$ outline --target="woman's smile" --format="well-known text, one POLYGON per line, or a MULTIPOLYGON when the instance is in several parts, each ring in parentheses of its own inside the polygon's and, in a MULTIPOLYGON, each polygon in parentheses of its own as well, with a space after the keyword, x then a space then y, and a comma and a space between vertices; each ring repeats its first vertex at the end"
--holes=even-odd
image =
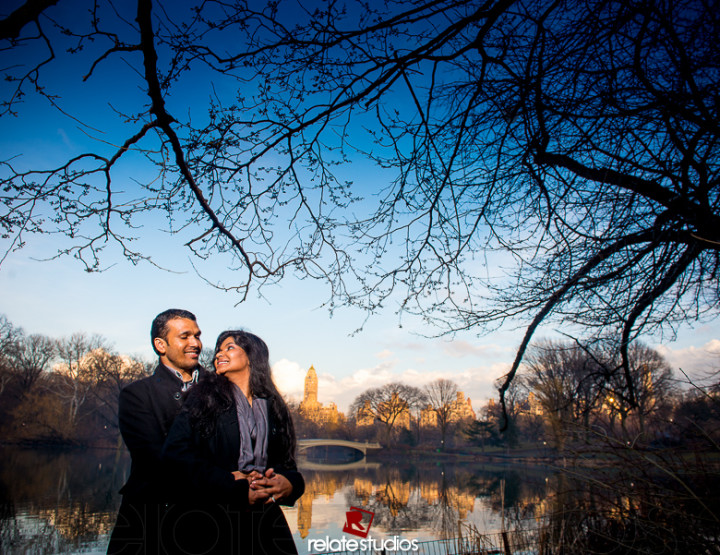
POLYGON ((237 345, 232 337, 228 337, 221 345, 219 349, 216 353, 214 363, 216 370, 219 374, 224 374, 228 372, 238 372, 249 371, 249 360, 245 351, 241 347, 237 345))

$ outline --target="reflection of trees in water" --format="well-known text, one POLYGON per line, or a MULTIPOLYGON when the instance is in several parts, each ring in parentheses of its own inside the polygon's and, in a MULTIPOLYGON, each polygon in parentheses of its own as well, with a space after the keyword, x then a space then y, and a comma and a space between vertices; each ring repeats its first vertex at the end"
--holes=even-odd
POLYGON ((96 542, 99 537, 110 532, 114 523, 119 500, 118 492, 129 469, 129 460, 126 456, 117 460, 115 451, 90 451, 82 450, 64 451, 3 448, 0 454, 0 552, 8 552, 10 546, 32 546, 32 551, 37 553, 65 551, 74 546, 96 542))
MULTIPOLYGON (((538 529, 534 545, 554 545, 570 533, 584 532, 583 541, 597 545, 602 537, 623 537, 634 541, 653 534, 658 546, 672 547, 673 533, 685 541, 703 534, 714 541, 717 537, 720 493, 717 482, 698 483, 688 474, 681 474, 682 481, 694 491, 713 492, 704 497, 705 508, 681 489, 677 480, 661 481, 657 475, 643 474, 628 460, 627 471, 592 469, 584 479, 579 479, 580 467, 572 467, 573 474, 551 474, 535 467, 511 467, 452 464, 436 465, 387 464, 382 468, 325 472, 305 470, 306 493, 298 504, 298 528, 307 535, 312 527, 312 500, 334 497, 339 491, 344 491, 346 507, 357 506, 376 512, 372 528, 394 534, 419 529, 432 532, 438 537, 456 537, 459 521, 478 521, 471 513, 481 506, 489 512, 479 515, 494 519, 502 513, 508 530, 538 529)), ((117 493, 129 470, 129 459, 124 457, 115 462, 115 452, 59 452, 0 448, 0 554, 20 550, 43 553, 75 551, 81 545, 100 546, 102 536, 112 528, 119 499, 117 493)), ((334 523, 339 524, 344 515, 341 511, 334 523)))
POLYGON ((543 544, 552 549, 571 538, 578 550, 588 553, 602 553, 617 552, 618 546, 624 546, 624 553, 720 553, 720 482, 716 480, 717 470, 705 475, 697 472, 677 473, 678 467, 667 466, 661 469, 658 461, 654 461, 654 469, 639 462, 622 467, 611 466, 578 472, 571 476, 557 475, 541 532, 543 544))
POLYGON ((348 484, 352 484, 354 479, 357 479, 358 472, 342 471, 335 471, 329 472, 309 470, 301 470, 305 481, 305 492, 301 499, 314 499, 318 496, 323 496, 332 497, 339 489, 348 484))
POLYGON ((442 466, 420 467, 394 465, 383 469, 346 472, 303 471, 306 483, 306 490, 301 502, 301 506, 321 495, 330 497, 344 486, 350 486, 350 490, 346 495, 346 507, 357 506, 376 512, 373 527, 381 526, 392 532, 422 528, 432 529, 444 534, 452 535, 457 532, 457 519, 464 519, 473 510, 476 494, 468 485, 473 477, 473 472, 456 473, 454 469, 442 466))
POLYGON ((420 529, 431 530, 440 538, 448 538, 457 536, 459 521, 464 521, 474 512, 477 498, 484 499, 487 507, 499 514, 503 507, 508 514, 517 514, 517 507, 524 507, 544 497, 545 485, 544 474, 531 478, 532 472, 500 469, 486 469, 476 466, 445 464, 419 466, 388 464, 378 469, 341 472, 304 471, 306 482, 306 492, 301 502, 303 513, 303 531, 307 531, 311 523, 307 513, 309 504, 320 495, 331 496, 345 486, 351 486, 346 496, 346 507, 357 506, 375 512, 373 528, 382 528, 391 533, 420 529))
POLYGON ((410 466, 393 466, 379 469, 372 478, 372 489, 369 490, 367 480, 355 480, 354 486, 347 495, 346 499, 349 505, 362 507, 374 512, 373 528, 383 528, 392 533, 398 533, 405 530, 413 530, 424 525, 430 521, 430 507, 419 498, 420 480, 417 468, 410 466))
POLYGON ((456 474, 443 466, 440 476, 440 480, 436 482, 438 490, 437 501, 430 505, 431 509, 430 521, 432 529, 436 531, 441 539, 450 538, 457 536, 458 521, 465 519, 474 506, 475 496, 459 484, 468 484, 456 474))
POLYGON ((478 496, 485 499, 489 508, 499 514, 503 514, 510 521, 514 522, 535 519, 538 515, 543 513, 547 500, 548 479, 549 474, 546 470, 528 467, 510 467, 501 471, 489 472, 472 476, 468 481, 470 489, 478 496))
POLYGON ((9 545, 9 543, 15 535, 15 518, 16 514, 15 507, 10 497, 4 482, 0 481, 0 548, 9 545))
MULTIPOLYGON (((347 497, 348 506, 354 505, 369 509, 375 513, 374 527, 379 526, 394 534, 405 530, 426 529, 433 530, 439 538, 455 537, 458 532, 458 522, 467 519, 474 509, 477 497, 498 497, 498 506, 501 476, 491 472, 486 473, 478 469, 448 464, 418 467, 394 465, 382 468, 372 477, 354 478, 353 488, 347 497)), ((519 483, 519 475, 515 481, 519 483)))
POLYGON ((639 455, 625 464, 586 468, 579 466, 549 475, 541 483, 528 479, 525 473, 508 472, 487 481, 481 478, 473 480, 476 487, 485 491, 494 510, 504 510, 506 528, 510 531, 520 531, 526 542, 540 552, 559 553, 720 553, 720 482, 716 480, 717 470, 705 474, 683 467, 684 473, 666 463, 661 472, 660 458, 650 461, 652 454, 643 453, 644 463, 639 455))

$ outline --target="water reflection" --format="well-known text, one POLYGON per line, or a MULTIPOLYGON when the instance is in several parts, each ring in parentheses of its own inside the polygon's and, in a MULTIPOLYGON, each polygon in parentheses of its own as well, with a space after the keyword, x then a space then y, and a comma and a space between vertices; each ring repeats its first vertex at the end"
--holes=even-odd
POLYGON ((373 533, 379 535, 399 535, 428 539, 441 539, 457 537, 459 522, 470 524, 481 531, 496 531, 502 527, 503 512, 514 508, 521 513, 519 506, 536 505, 545 497, 547 473, 540 470, 522 470, 466 464, 414 464, 389 462, 351 471, 343 471, 334 466, 322 471, 311 465, 302 465, 306 481, 306 492, 297 505, 297 532, 301 539, 337 535, 343 524, 346 512, 351 507, 359 507, 374 512, 373 533))
POLYGON ((120 451, 80 451, 60 452, 53 450, 36 450, 5 447, 0 449, 0 553, 41 553, 104 552, 108 536, 114 524, 119 498, 117 494, 129 469, 129 458, 120 451))
MULTIPOLYGON (((359 461, 353 466, 319 466, 305 461, 302 466, 307 485, 306 492, 295 507, 286 511, 300 554, 306 553, 307 538, 341 537, 346 512, 351 507, 358 507, 375 512, 372 528, 373 537, 400 535, 408 538, 437 539, 456 536, 459 522, 468 523, 482 531, 496 531, 502 526, 503 511, 523 512, 530 506, 541 503, 545 495, 546 473, 538 470, 506 468, 464 464, 414 464, 395 462, 370 463, 359 461)), ((0 553, 104 553, 120 501, 118 491, 129 473, 130 461, 125 451, 80 451, 60 452, 5 447, 0 449, 0 553)))

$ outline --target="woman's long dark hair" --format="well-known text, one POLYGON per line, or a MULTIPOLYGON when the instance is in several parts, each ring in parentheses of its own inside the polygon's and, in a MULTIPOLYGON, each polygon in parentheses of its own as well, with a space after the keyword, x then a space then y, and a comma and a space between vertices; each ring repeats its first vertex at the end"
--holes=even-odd
MULTIPOLYGON (((250 393, 255 398, 267 398, 269 405, 269 409, 273 416, 273 432, 281 437, 284 444, 285 456, 289 456, 293 461, 296 447, 296 440, 293 422, 288 407, 272 380, 268 348, 265 342, 259 337, 243 330, 229 330, 220 334, 216 342, 215 354, 217 354, 223 342, 230 338, 245 351, 249 361, 250 371, 250 393)), ((217 419, 222 412, 234 405, 233 384, 226 377, 215 372, 207 372, 190 391, 183 409, 188 411, 192 427, 203 437, 209 437, 214 431, 217 419)))

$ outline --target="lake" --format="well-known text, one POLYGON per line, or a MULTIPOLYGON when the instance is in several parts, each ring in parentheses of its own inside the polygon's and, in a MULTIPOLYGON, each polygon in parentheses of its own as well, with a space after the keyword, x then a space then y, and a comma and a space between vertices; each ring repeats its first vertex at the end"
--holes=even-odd
MULTIPOLYGON (((316 552, 324 540, 362 539, 342 532, 349 512, 362 512, 366 519, 372 516, 369 538, 379 541, 423 541, 457 537, 460 525, 490 534, 504 527, 503 517, 533 519, 546 501, 554 476, 549 470, 541 468, 460 463, 386 461, 381 463, 362 461, 347 465, 328 466, 303 460, 301 466, 306 482, 306 493, 294 507, 284 510, 300 553, 316 552)), ((0 448, 0 552, 4 554, 57 553, 104 553, 121 499, 118 491, 130 472, 130 458, 125 450, 81 450, 64 451, 7 447, 0 448)))

